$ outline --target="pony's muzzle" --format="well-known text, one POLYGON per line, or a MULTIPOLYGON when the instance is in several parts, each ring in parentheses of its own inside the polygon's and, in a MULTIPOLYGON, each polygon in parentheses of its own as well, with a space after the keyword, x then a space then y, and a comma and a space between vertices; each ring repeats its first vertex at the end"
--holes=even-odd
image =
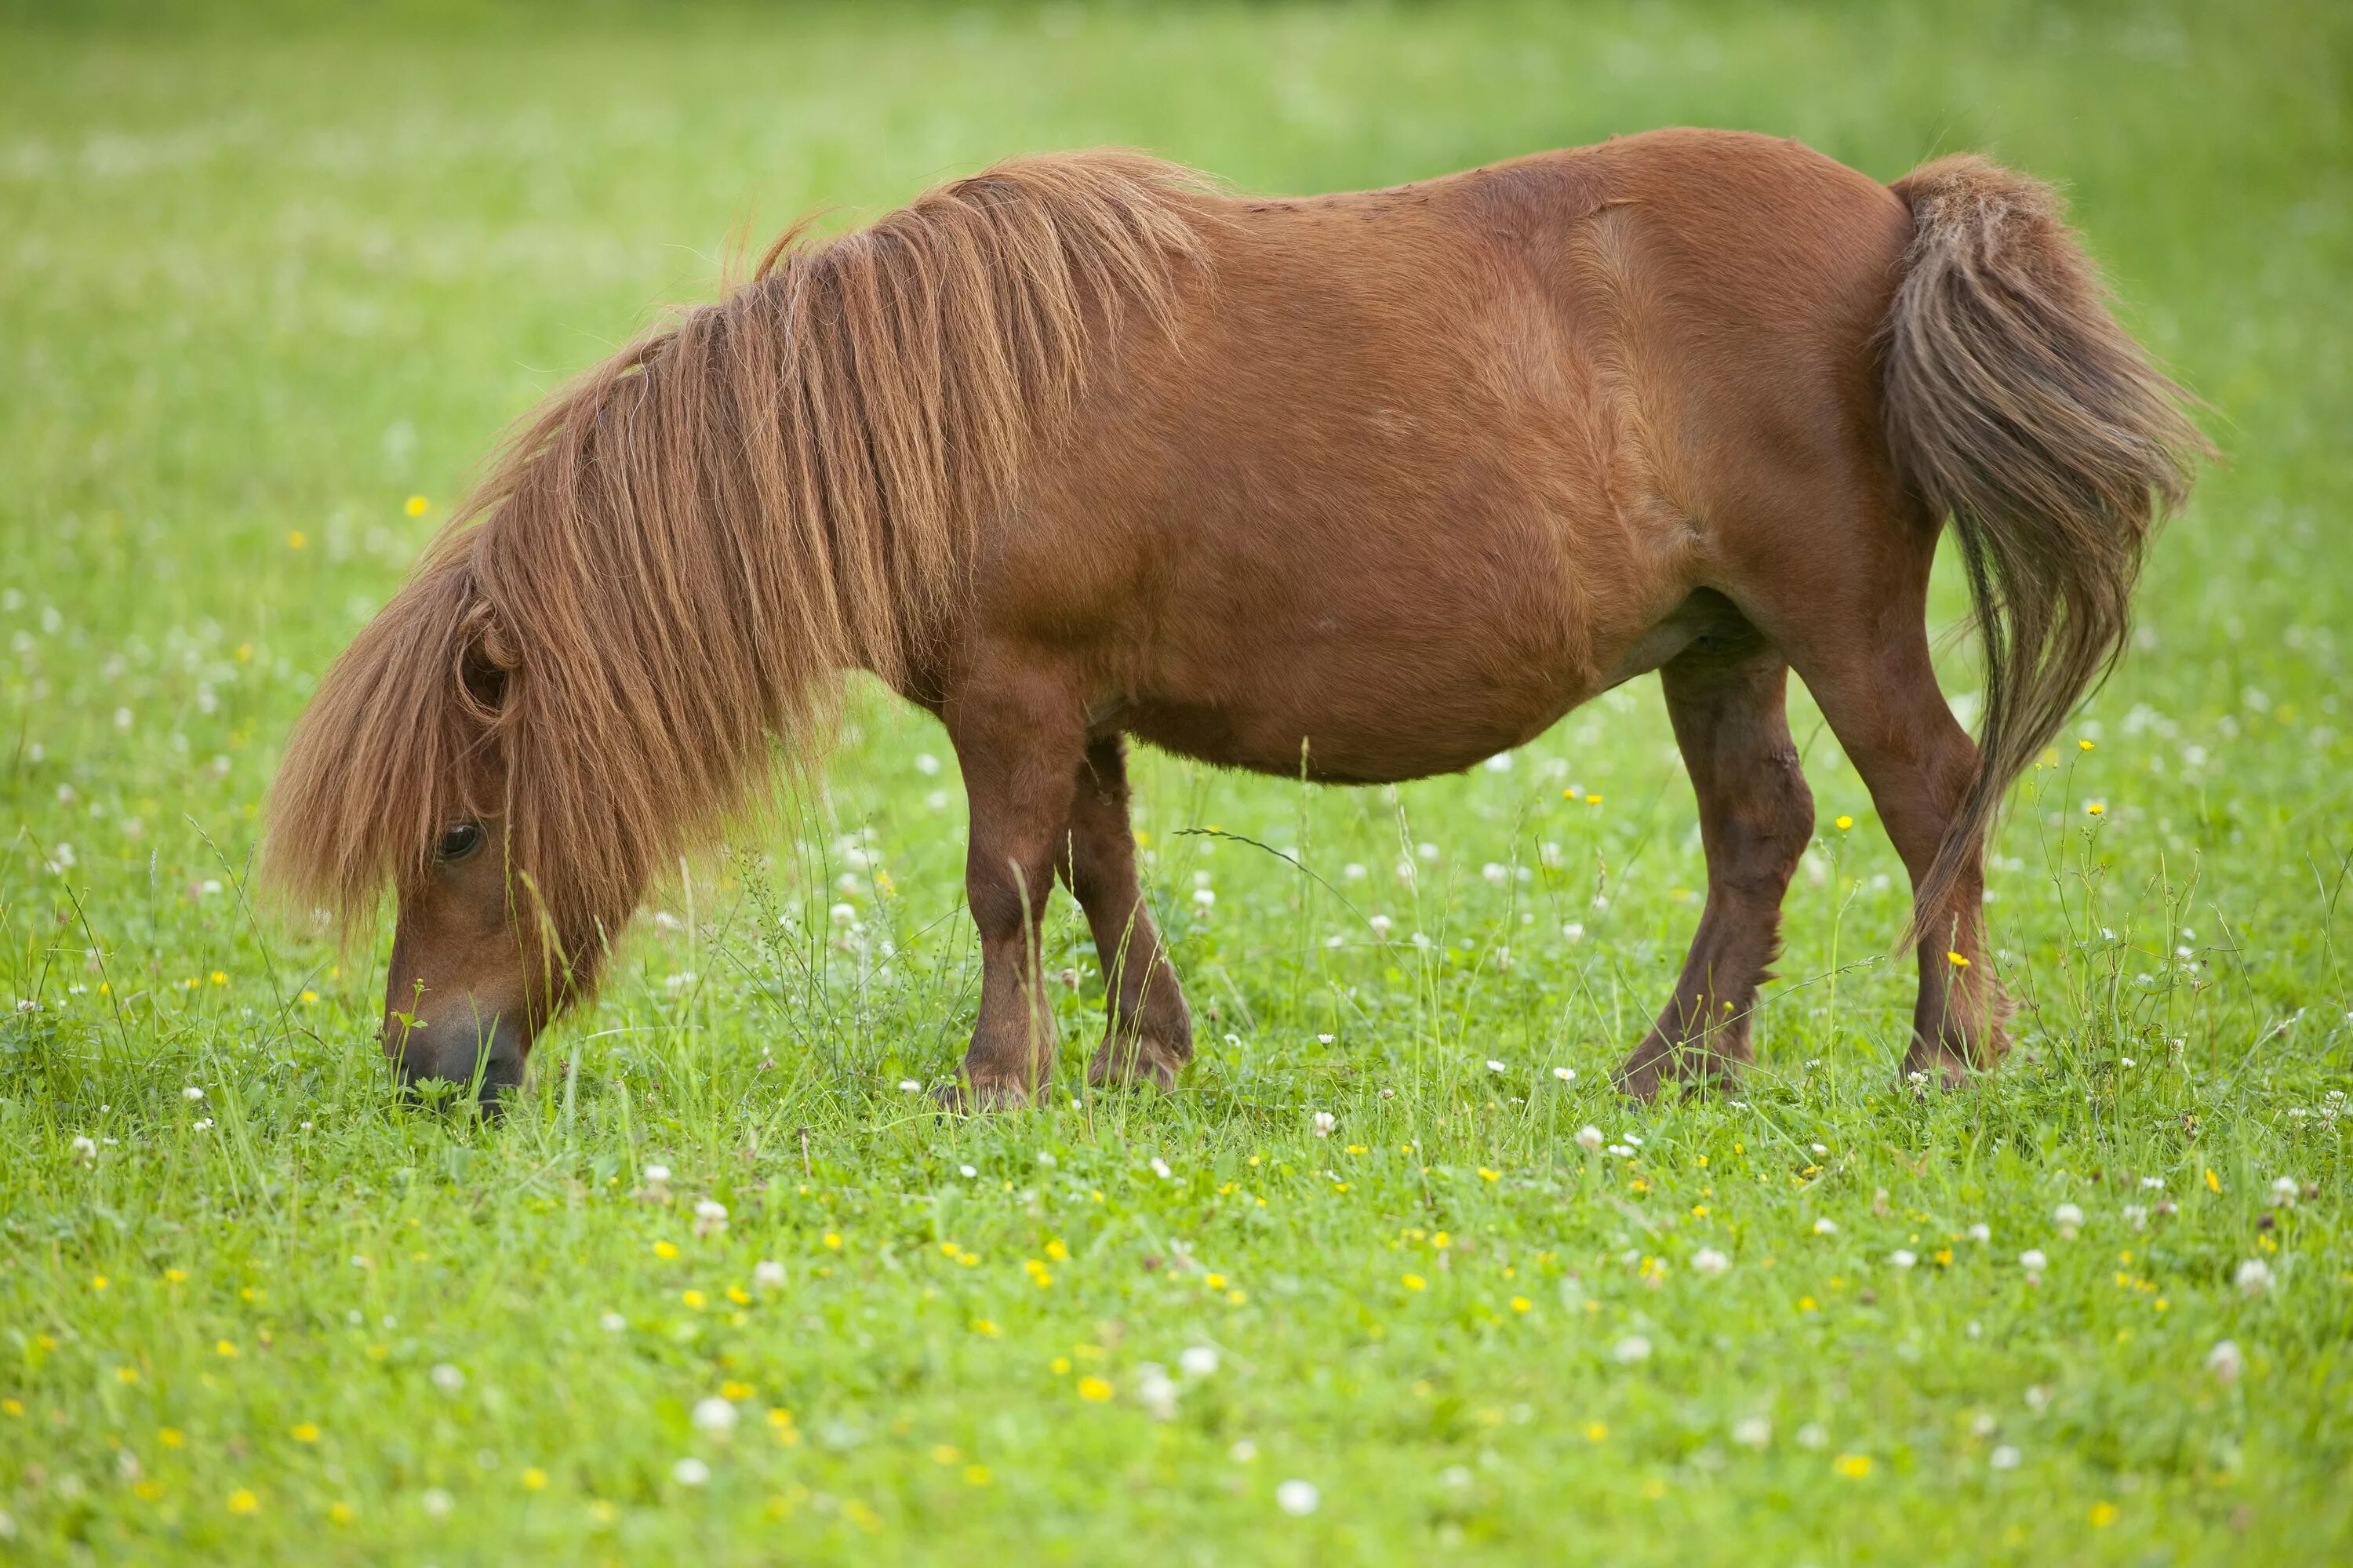
POLYGON ((497 1116, 504 1099, 518 1092, 523 1081, 527 1047, 522 1030, 501 1015, 480 1021, 470 1012, 446 1023, 387 1020, 384 1040, 406 1097, 417 1099, 451 1097, 478 1104, 486 1114, 497 1116))

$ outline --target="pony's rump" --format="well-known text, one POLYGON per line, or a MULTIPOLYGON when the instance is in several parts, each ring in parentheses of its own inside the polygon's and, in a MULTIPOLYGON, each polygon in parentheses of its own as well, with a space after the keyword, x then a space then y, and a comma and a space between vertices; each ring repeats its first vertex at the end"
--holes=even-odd
POLYGON ((1982 838, 2005 790, 2052 740, 2074 705, 2112 665, 2127 634, 2129 601, 2154 522, 2188 495, 2193 459, 2207 444, 2183 409, 2186 397, 2113 319, 2094 267, 2066 227, 2049 187, 1971 155, 1927 164, 1891 187, 1914 214, 1915 230, 1884 331, 1884 420, 1898 465, 1936 517, 1952 519, 1983 639, 1986 690, 1978 773, 1915 900, 1915 942, 1923 913, 1939 908, 1967 855, 1982 838))

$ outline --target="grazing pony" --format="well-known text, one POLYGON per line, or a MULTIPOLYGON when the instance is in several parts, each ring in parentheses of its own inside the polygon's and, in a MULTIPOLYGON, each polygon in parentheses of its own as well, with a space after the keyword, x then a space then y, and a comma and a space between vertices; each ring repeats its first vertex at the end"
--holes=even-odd
POLYGON ((1981 846, 2002 794, 2117 654, 2146 540, 2204 446, 2178 391, 2116 324, 2047 188, 1974 157, 1947 157, 1887 186, 1786 140, 1687 129, 1641 135, 1375 192, 1279 200, 1231 197, 1183 170, 1125 153, 1085 153, 1000 164, 838 239, 782 239, 747 284, 624 350, 534 417, 396 597, 325 675, 277 779, 265 863, 288 892, 364 924, 389 880, 398 897, 383 1042, 406 1075, 514 1086, 536 1031, 593 988, 606 952, 657 875, 746 808, 778 758, 806 766, 842 672, 867 670, 944 722, 971 800, 967 892, 984 967, 961 1103, 1019 1105, 1041 1090, 1054 1057, 1038 927, 1056 877, 1079 898, 1106 971, 1109 1021, 1090 1079, 1173 1084, 1191 1054, 1187 1009, 1139 888, 1127 810, 1126 737, 1220 766, 1361 784, 1456 771, 1530 739, 1592 695, 1656 669, 1695 790, 1709 879, 1704 916, 1672 995, 1620 1073, 1629 1094, 1727 1075, 1750 1057, 1748 1019, 1814 813, 1784 713, 1794 669, 1865 781, 1913 880, 1920 980, 1906 1069, 1951 1083, 2001 1055, 2003 999, 1982 945, 1981 846), (1983 733, 1973 746, 1936 687, 1924 616, 1932 556, 1950 520, 1985 642, 1983 733))

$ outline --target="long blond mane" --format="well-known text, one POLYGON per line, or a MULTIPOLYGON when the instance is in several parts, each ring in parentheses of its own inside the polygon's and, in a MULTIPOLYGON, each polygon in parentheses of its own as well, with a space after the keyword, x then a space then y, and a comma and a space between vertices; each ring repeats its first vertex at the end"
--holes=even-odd
POLYGON ((397 595, 331 668, 294 734, 273 792, 264 869, 282 890, 330 910, 347 933, 375 917, 385 885, 420 874, 445 822, 470 814, 503 819, 511 865, 577 968, 631 912, 659 869, 717 833, 766 780, 772 761, 807 762, 843 670, 902 679, 957 603, 976 529, 1017 493, 1026 460, 1066 421, 1101 339, 1124 318, 1172 327, 1177 294, 1201 258, 1199 179, 1134 154, 1097 153, 1013 161, 936 189, 863 230, 818 243, 787 232, 744 286, 638 342, 551 400, 524 425, 397 595))

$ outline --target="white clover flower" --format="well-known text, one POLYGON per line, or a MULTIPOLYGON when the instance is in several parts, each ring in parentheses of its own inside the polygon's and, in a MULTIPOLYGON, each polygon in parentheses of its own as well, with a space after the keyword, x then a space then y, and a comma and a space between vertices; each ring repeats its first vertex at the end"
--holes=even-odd
POLYGON ((2030 1277, 2040 1276, 2049 1265, 2046 1255, 2039 1249, 2028 1249, 2021 1254, 2019 1261, 2021 1267, 2030 1277))
POLYGON ((608 1310, 603 1314, 599 1319, 600 1327, 607 1331, 616 1333, 623 1331, 628 1327, 626 1318, 620 1312, 608 1310))
POLYGON ((706 1198, 698 1201, 694 1207, 694 1213, 699 1220, 723 1222, 729 1215, 725 1205, 712 1199, 706 1198))
POLYGON ((1482 866, 1482 877, 1492 885, 1503 886, 1509 882, 1511 874, 1508 867, 1501 863, 1490 862, 1482 866))
POLYGON ((1651 1346, 1647 1338, 1640 1335, 1630 1335, 1620 1340, 1612 1349, 1612 1359, 1621 1364, 1634 1364, 1646 1361, 1651 1353, 1651 1346))
POLYGON ((642 1168, 642 1178, 649 1185, 657 1186, 666 1183, 671 1179, 672 1172, 667 1165, 659 1163, 649 1163, 642 1168))
POLYGON ((1818 1450, 1827 1446, 1829 1436, 1826 1427, 1819 1422, 1810 1422, 1799 1428, 1796 1435, 1796 1439, 1801 1446, 1813 1450, 1818 1450))
POLYGON ((711 1472, 707 1464, 699 1458, 688 1457, 676 1461, 671 1469, 672 1478, 680 1485, 691 1488, 699 1488, 707 1484, 711 1478, 711 1472))
POLYGON ((854 905, 847 902, 839 902, 829 906, 828 916, 833 925, 845 928, 856 924, 858 917, 858 910, 854 905))
POLYGON ((1490 1072, 1500 1074, 1506 1070, 1504 1062, 1494 1059, 1488 1059, 1484 1065, 1490 1072))
POLYGON ((1827 1217, 1818 1217, 1812 1226, 1812 1233, 1818 1235, 1828 1236, 1837 1234, 1839 1227, 1836 1222, 1827 1217))
POLYGON ((2274 1284, 2274 1274, 2268 1265, 2261 1259, 2248 1259, 2240 1265, 2234 1274, 2234 1283, 2243 1295, 2252 1298, 2262 1296, 2271 1289, 2274 1284))
POLYGON ((1254 1462, 1258 1452, 1256 1443, 1246 1438, 1238 1440, 1231 1445, 1229 1451, 1229 1459, 1236 1464, 1247 1464, 1254 1462))
POLYGON ((2018 1446, 2005 1444, 1996 1446, 1989 1456, 1988 1463, 1991 1468, 2000 1471, 2014 1470, 2020 1465, 2022 1457, 2018 1446))
POLYGON ((771 1260, 763 1260, 754 1265, 754 1282, 755 1286, 764 1288, 780 1288, 786 1283, 786 1274, 785 1266, 781 1262, 771 1260))
POLYGON ((184 1098, 191 1103, 203 1101, 206 1097, 206 1090, 199 1086, 191 1085, 185 1087, 182 1092, 184 1098))
POLYGON ((2164 1190, 2166 1183, 2163 1177, 2151 1175, 2141 1178, 2140 1185, 2144 1190, 2158 1191, 2164 1190))
POLYGON ((2122 1205, 2121 1214, 2127 1225, 2137 1231, 2145 1230, 2148 1215, 2147 1205, 2134 1204, 2122 1205))
POLYGON ((1304 1479, 1292 1478, 1278 1485, 1275 1493, 1276 1503, 1284 1512, 1294 1517, 1303 1517, 1314 1513, 1320 1505, 1320 1492, 1314 1484, 1304 1479))
POLYGON ((1575 1142, 1589 1153, 1599 1151, 1604 1141, 1604 1136, 1598 1127, 1588 1124, 1580 1129, 1575 1138, 1575 1142))
POLYGON ((1367 925, 1376 940, 1386 942, 1393 927, 1393 920, 1385 915, 1377 914, 1369 917, 1367 925))
POLYGON ((1215 906, 1217 895, 1213 889, 1207 887, 1200 887, 1194 890, 1191 895, 1192 903, 1205 911, 1215 906))
POLYGON ((2083 1223, 2084 1215, 2079 1206, 2072 1202, 2062 1202, 2053 1211, 2053 1218, 2063 1238, 2073 1239, 2083 1223))
POLYGON ((1573 944, 1581 941, 1585 934, 1585 926, 1580 922, 1567 922, 1560 928, 1565 940, 1573 944))
POLYGON ((1173 1420, 1176 1414, 1176 1404, 1179 1393, 1178 1387, 1157 1363, 1145 1363, 1139 1369, 1136 1391, 1139 1401, 1153 1418, 1161 1421, 1173 1420))
POLYGON ((1970 1240, 1982 1244, 1990 1242, 1990 1228, 1987 1224, 1981 1222, 1971 1224, 1965 1233, 1970 1240))
POLYGON ((2293 1177, 2283 1176, 2274 1180, 2271 1185, 2271 1197, 2273 1207, 2293 1207, 2300 1193, 2300 1183, 2293 1177))
POLYGON ((1312 1116, 1312 1128, 1315 1137, 1328 1137, 1336 1127, 1336 1118, 1331 1112, 1319 1110, 1312 1116))
POLYGON ((723 1437, 732 1433, 740 1418, 734 1403, 722 1396, 713 1395, 699 1401, 692 1409, 691 1417, 694 1425, 708 1436, 723 1437))
POLYGON ((1186 1376, 1198 1378, 1209 1376, 1219 1369, 1220 1356, 1215 1348, 1206 1345, 1189 1346, 1180 1353, 1179 1365, 1186 1376))
POLYGON ((1751 1448, 1763 1449, 1770 1445, 1772 1429, 1770 1421, 1763 1416, 1751 1415, 1741 1419, 1734 1425, 1732 1434, 1735 1441, 1751 1448))
POLYGON ((427 1489, 419 1498, 420 1506, 427 1514, 437 1520, 447 1517, 454 1509, 454 1499, 446 1489, 435 1488, 427 1489))
POLYGON ((447 1393, 455 1393, 464 1387, 466 1377, 464 1372, 452 1363, 441 1362, 432 1368, 428 1375, 435 1386, 447 1393))
POLYGON ((94 1160, 98 1150, 97 1141, 86 1135, 78 1135, 71 1141, 69 1148, 72 1155, 86 1160, 94 1160))
POLYGON ((1908 1270, 1915 1266, 1917 1260, 1915 1253, 1906 1249, 1898 1249, 1891 1253, 1889 1261, 1896 1269, 1908 1270))
POLYGON ((2224 1340, 2216 1343, 2208 1353, 2204 1361, 2205 1368, 2220 1382, 2225 1384, 2232 1383, 2242 1374, 2244 1365, 2242 1352, 2233 1340, 2224 1340))
POLYGON ((1730 1266, 1730 1260, 1725 1253, 1715 1248, 1701 1248, 1694 1254, 1691 1260, 1691 1266, 1694 1272, 1705 1277, 1716 1277, 1726 1272, 1730 1266))

